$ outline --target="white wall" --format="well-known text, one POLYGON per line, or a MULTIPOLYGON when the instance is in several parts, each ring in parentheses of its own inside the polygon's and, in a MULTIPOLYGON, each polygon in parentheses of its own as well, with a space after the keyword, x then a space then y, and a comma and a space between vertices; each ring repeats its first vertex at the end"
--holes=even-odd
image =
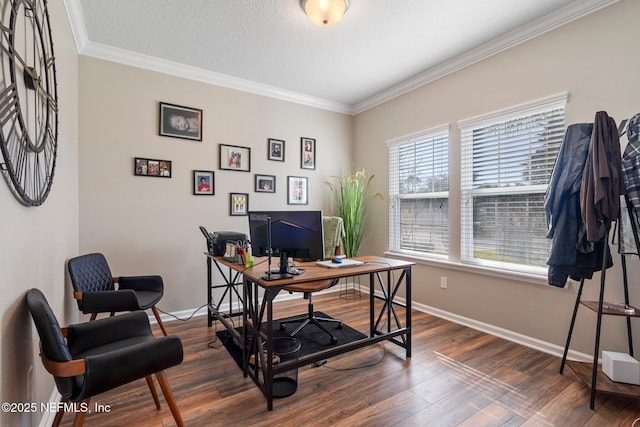
MULTIPOLYGON (((640 1, 625 0, 496 55, 358 115, 355 121, 355 164, 367 167, 376 175, 375 190, 387 193, 388 177, 385 141, 447 123, 451 125, 450 160, 450 239, 452 253, 459 253, 460 194, 460 133, 456 123, 460 120, 566 91, 570 93, 566 109, 566 123, 592 122, 596 111, 605 110, 619 121, 640 112, 640 57, 634 53, 634 46, 640 35, 637 19, 640 14, 640 1), (379 152, 380 156, 370 157, 371 151, 379 152)), ((502 278, 461 270, 455 266, 418 264, 414 270, 413 298, 419 303, 563 347, 576 293, 575 282, 566 289, 558 289, 545 284, 535 284, 512 278, 502 278), (448 290, 440 289, 440 276, 448 276, 448 290)), ((362 251, 381 255, 388 247, 388 208, 386 204, 374 203, 369 228, 381 232, 371 233, 362 251)), ((572 348, 592 354, 595 326, 595 316, 583 309, 578 318, 572 348)), ((604 323, 602 349, 625 351, 625 339, 622 319, 607 318, 604 323)), ((616 266, 607 276, 607 296, 612 300, 621 300, 621 283, 620 260, 616 257, 616 266)), ((600 280, 598 274, 585 287, 585 297, 596 299, 600 280)), ((632 279, 631 286, 632 301, 640 305, 640 286, 632 279)), ((630 261, 631 277, 638 277, 640 260, 636 257, 630 261)))
MULTIPOLYGON (((70 285, 65 283, 65 260, 78 252, 78 245, 77 92, 77 54, 62 1, 54 1, 49 4, 57 70, 59 117, 59 136, 57 165, 52 189, 45 203, 39 207, 25 207, 16 200, 3 180, 0 184, 0 269, 2 276, 0 283, 0 322, 1 334, 0 349, 0 402, 29 402, 48 401, 54 385, 50 375, 44 370, 38 356, 37 346, 39 341, 24 301, 25 292, 32 287, 40 288, 45 294, 62 323, 68 323, 77 309, 71 305, 70 285)), ((36 425, 42 414, 7 413, 3 411, 0 415, 0 426, 36 425)))
POLYGON ((249 193, 249 209, 322 209, 329 212, 327 180, 351 165, 352 117, 307 107, 87 57, 80 57, 80 128, 81 144, 79 149, 80 199, 80 253, 104 252, 114 275, 161 274, 165 284, 165 296, 159 305, 161 309, 172 312, 196 308, 206 303, 206 284, 205 241, 197 226, 203 225, 210 231, 236 231, 248 233, 247 216, 229 216, 229 192, 249 193), (158 105, 159 101, 203 109, 203 142, 158 136, 158 105), (251 148, 251 173, 219 170, 219 143, 251 148), (145 157, 172 161, 172 179, 133 176, 133 157, 145 157), (309 206, 287 206, 286 179, 288 175, 309 177, 309 206), (215 196, 192 195, 192 170, 215 170, 215 196), (316 138, 316 170, 300 169, 300 137, 316 138), (254 193, 254 173, 276 175, 276 194, 254 193), (285 162, 267 161, 267 138, 285 139, 285 162))

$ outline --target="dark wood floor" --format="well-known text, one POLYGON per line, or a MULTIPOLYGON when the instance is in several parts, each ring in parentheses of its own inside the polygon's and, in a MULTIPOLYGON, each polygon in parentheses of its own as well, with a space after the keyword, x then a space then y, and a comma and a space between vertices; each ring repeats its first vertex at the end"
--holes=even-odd
MULTIPOLYGON (((181 336, 186 356, 183 363, 166 371, 184 420, 188 426, 378 426, 618 426, 631 427, 640 415, 640 400, 601 394, 597 396, 595 412, 589 409, 589 391, 568 368, 563 376, 559 374, 560 359, 424 313, 415 312, 413 318, 413 358, 405 359, 404 350, 390 343, 380 344, 331 359, 321 367, 304 367, 299 370, 298 389, 292 396, 274 400, 274 411, 266 411, 266 400, 250 379, 244 377, 233 360, 215 337, 215 327, 207 328, 205 316, 185 321, 174 321, 167 324, 169 333, 181 336)), ((163 397, 161 410, 156 410, 145 381, 141 380, 96 397, 92 404, 108 405, 110 413, 92 413, 87 417, 86 426, 174 426, 174 421, 163 397)), ((368 299, 342 299, 337 292, 314 297, 316 308, 344 321, 356 329, 366 332, 368 319, 368 299)), ((305 312, 306 300, 300 299, 277 303, 277 318, 305 312)), ((67 413, 62 422, 66 427, 72 424, 73 416, 67 413)))

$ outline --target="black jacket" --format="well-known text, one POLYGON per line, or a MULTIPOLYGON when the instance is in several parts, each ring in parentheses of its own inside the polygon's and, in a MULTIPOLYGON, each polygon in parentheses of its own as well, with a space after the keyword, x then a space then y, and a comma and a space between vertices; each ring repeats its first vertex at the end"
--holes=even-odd
MULTIPOLYGON (((576 280, 584 278, 591 278, 594 271, 600 270, 602 266, 602 258, 605 242, 587 242, 586 237, 586 231, 580 210, 580 193, 582 178, 593 128, 593 123, 571 124, 567 129, 550 179, 544 202, 548 230, 547 238, 553 239, 547 263, 549 267, 548 272, 548 281, 550 285, 564 287, 569 276, 576 280)), ((611 262, 609 256, 607 263, 609 266, 611 262)))

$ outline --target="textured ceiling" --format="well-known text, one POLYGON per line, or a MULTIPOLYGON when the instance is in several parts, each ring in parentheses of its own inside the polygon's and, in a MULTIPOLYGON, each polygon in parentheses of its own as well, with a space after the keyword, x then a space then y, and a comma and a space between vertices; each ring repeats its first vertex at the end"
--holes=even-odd
POLYGON ((65 0, 80 53, 134 63, 141 57, 149 68, 168 69, 174 74, 194 75, 243 90, 274 95, 345 112, 358 112, 434 78, 610 4, 618 0, 354 0, 342 21, 333 27, 326 29, 313 26, 294 0, 65 0))

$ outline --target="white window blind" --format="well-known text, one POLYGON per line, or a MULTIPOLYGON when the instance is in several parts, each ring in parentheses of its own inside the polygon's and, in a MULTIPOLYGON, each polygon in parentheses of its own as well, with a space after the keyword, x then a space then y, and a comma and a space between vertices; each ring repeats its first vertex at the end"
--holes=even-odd
POLYGON ((449 244, 448 210, 449 204, 449 174, 448 154, 449 130, 448 126, 442 126, 437 128, 407 137, 400 138, 388 143, 389 161, 390 250, 407 253, 448 254, 449 244))
POLYGON ((549 179, 564 135, 564 106, 568 95, 562 94, 505 111, 460 122, 462 151, 461 158, 461 262, 526 272, 541 273, 546 266, 550 242, 546 237, 546 222, 543 202, 549 179))

